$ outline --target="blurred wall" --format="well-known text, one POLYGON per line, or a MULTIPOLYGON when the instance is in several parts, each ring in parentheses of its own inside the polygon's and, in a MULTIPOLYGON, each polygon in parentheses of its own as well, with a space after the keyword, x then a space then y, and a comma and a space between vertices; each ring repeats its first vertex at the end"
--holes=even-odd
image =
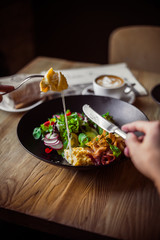
POLYGON ((84 61, 102 63, 107 63, 108 45, 108 38, 110 34, 115 28, 128 25, 156 25, 160 26, 160 0, 140 0, 136 3, 135 1, 95 1, 73 1, 47 0, 43 1, 33 0, 11 0, 13 1, 5 0, 5 2, 0 4, 0 76, 14 73, 17 71, 33 58, 41 55, 45 56, 63 58, 71 60, 84 61))
POLYGON ((32 8, 31 1, 10 1, 6 0, 0 3, 0 76, 11 74, 15 73, 17 71, 29 61, 35 57, 35 53, 34 30, 34 21, 32 8))

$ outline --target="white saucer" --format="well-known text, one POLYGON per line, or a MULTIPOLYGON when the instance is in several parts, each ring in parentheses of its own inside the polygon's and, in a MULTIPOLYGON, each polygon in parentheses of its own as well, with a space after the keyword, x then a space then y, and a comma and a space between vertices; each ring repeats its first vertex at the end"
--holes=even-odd
POLYGON ((3 95, 3 99, 1 103, 0 104, 0 110, 6 111, 9 112, 24 112, 29 110, 37 106, 43 102, 44 100, 42 99, 31 105, 27 107, 18 109, 14 108, 14 106, 13 101, 7 96, 9 95, 5 95, 4 97, 3 95))
MULTIPOLYGON (((132 91, 127 94, 122 98, 120 100, 124 101, 130 104, 133 104, 135 100, 135 95, 134 91, 132 91)), ((93 87, 94 86, 90 85, 89 86, 85 88, 82 92, 82 95, 95 95, 94 92, 93 87)))

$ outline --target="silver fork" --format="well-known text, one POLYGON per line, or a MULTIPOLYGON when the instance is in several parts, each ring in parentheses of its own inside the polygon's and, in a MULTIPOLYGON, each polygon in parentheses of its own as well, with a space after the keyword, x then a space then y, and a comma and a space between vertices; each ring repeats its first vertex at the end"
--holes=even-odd
POLYGON ((12 86, 15 88, 10 91, 2 93, 0 93, 1 96, 5 95, 14 91, 18 89, 19 88, 29 80, 33 78, 37 78, 38 77, 42 78, 45 76, 43 75, 32 75, 27 77, 16 87, 12 86))

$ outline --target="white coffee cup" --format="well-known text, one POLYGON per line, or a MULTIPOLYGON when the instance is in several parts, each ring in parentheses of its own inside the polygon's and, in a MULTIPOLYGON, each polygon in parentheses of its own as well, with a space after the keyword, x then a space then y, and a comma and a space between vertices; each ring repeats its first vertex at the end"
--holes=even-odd
POLYGON ((119 99, 123 98, 124 96, 130 92, 131 92, 132 88, 131 86, 130 86, 120 77, 112 75, 102 75, 93 80, 93 87, 95 95, 107 96, 119 99))

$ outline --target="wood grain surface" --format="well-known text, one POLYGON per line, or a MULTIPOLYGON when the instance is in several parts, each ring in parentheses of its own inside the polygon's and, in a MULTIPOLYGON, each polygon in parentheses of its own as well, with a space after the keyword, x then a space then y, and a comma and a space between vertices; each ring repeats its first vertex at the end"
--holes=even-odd
MULTIPOLYGON (((17 137, 17 124, 24 113, 11 113, 0 110, 0 159, 1 163, 0 172, 0 205, 1 209, 6 210, 6 218, 11 219, 7 210, 12 210, 16 213, 23 214, 30 217, 30 221, 27 226, 32 226, 32 218, 42 219, 49 224, 55 223, 74 228, 79 230, 83 230, 103 236, 108 236, 120 239, 160 239, 160 198, 152 182, 146 178, 136 170, 130 160, 126 160, 117 164, 104 169, 91 171, 76 171, 68 169, 59 168, 41 161, 29 154, 20 144, 17 137)), ((39 57, 21 70, 21 72, 28 73, 37 73, 41 71, 46 70, 51 66, 56 69, 90 66, 94 64, 77 63, 63 60, 49 58, 39 57)), ((135 102, 134 105, 144 112, 150 120, 160 119, 160 107, 154 102, 149 94, 147 97, 138 97, 135 102)), ((149 92, 153 86, 160 82, 160 74, 156 74, 147 72, 140 72, 133 69, 133 73, 149 92)), ((39 223, 38 228, 42 230, 42 225, 39 223)), ((23 224, 22 217, 18 222, 23 224)), ((60 232, 61 236, 67 234, 60 232)), ((67 236, 71 237, 71 231, 67 236)), ((80 239, 78 235, 76 239, 80 239)))

